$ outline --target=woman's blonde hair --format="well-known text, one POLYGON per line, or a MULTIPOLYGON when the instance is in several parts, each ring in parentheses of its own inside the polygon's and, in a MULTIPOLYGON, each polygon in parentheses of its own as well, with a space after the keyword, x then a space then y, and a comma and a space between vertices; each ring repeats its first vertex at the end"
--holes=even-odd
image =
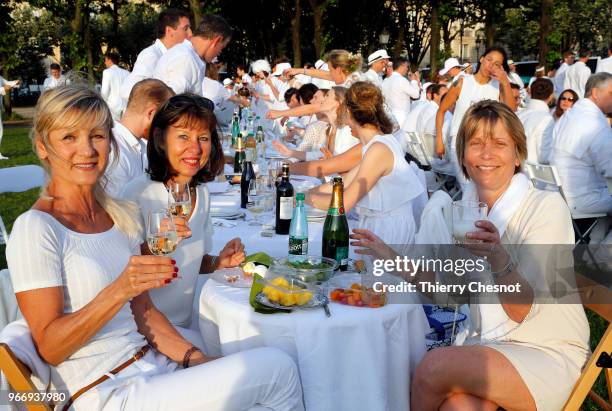
POLYGON ((506 104, 491 100, 485 100, 476 103, 467 110, 462 120, 457 134, 456 143, 456 150, 459 164, 465 176, 469 178, 466 167, 464 165, 464 153, 468 143, 478 131, 482 130, 484 139, 489 139, 495 135, 494 127, 500 122, 510 136, 515 145, 516 154, 519 161, 519 165, 515 167, 515 174, 522 170, 522 164, 527 156, 527 150, 526 137, 523 125, 514 112, 506 104))
POLYGON ((338 107, 336 110, 336 119, 335 124, 329 124, 326 130, 327 140, 327 144, 328 148, 333 149, 335 142, 335 136, 338 128, 343 127, 346 123, 347 118, 348 114, 348 110, 346 104, 346 98, 347 88, 339 86, 334 86, 330 89, 334 92, 335 99, 338 103, 338 107))
POLYGON ((354 54, 342 49, 336 49, 330 51, 327 55, 326 60, 331 66, 330 68, 340 67, 345 74, 349 74, 361 70, 363 58, 359 53, 354 54))
MULTIPOLYGON (((35 109, 32 130, 30 134, 34 152, 38 153, 35 143, 40 142, 50 155, 61 159, 49 142, 49 134, 55 130, 61 129, 78 130, 83 124, 92 123, 96 127, 107 131, 110 141, 110 145, 113 151, 118 154, 118 146, 112 132, 113 120, 109 108, 99 94, 82 86, 67 85, 58 87, 44 92, 39 99, 35 109)), ((134 203, 114 199, 108 196, 104 189, 107 180, 104 175, 97 183, 94 191, 96 200, 109 215, 118 228, 127 235, 140 237, 142 230, 139 221, 139 210, 134 203)), ((52 171, 48 159, 39 158, 42 166, 50 176, 52 171)), ((47 191, 48 182, 41 191, 41 198, 51 198, 47 191)), ((117 161, 116 155, 113 163, 117 161)))

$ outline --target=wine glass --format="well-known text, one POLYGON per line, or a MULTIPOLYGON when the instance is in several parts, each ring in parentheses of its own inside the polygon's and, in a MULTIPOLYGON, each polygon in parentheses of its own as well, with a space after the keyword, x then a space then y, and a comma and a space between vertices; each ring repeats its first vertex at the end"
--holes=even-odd
POLYGON ((176 248, 178 244, 178 235, 171 216, 168 210, 160 210, 158 211, 150 211, 148 215, 147 228, 147 243, 151 253, 158 256, 171 254, 176 248))
POLYGON ((278 159, 272 159, 268 168, 270 178, 275 185, 278 180, 278 177, 281 175, 282 171, 282 161, 278 159))
POLYGON ((189 183, 177 183, 171 180, 168 187, 169 196, 168 199, 168 209, 173 216, 187 218, 191 215, 191 197, 189 183))
POLYGON ((483 220, 487 218, 488 210, 488 206, 484 203, 476 201, 471 201, 463 200, 461 201, 454 201, 452 204, 452 234, 454 244, 464 244, 468 242, 465 236, 467 232, 478 231, 480 230, 475 226, 475 222, 479 220, 483 220))

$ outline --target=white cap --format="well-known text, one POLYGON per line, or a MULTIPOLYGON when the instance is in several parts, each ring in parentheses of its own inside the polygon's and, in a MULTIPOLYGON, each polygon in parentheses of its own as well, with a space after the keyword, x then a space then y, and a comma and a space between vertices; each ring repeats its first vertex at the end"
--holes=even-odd
POLYGON ((507 60, 507 65, 509 66, 514 64, 514 61, 512 59, 508 59, 510 60, 507 60))
POLYGON ((289 63, 283 62, 285 63, 280 63, 276 65, 274 72, 271 74, 274 76, 278 76, 282 75, 285 70, 290 69, 291 69, 291 64, 289 63))
POLYGON ((545 71, 545 67, 544 66, 540 66, 536 68, 535 71, 536 72, 541 72, 539 71, 543 72, 545 71))
POLYGON ((468 64, 460 64, 458 60, 455 58, 450 58, 445 61, 443 69, 439 71, 439 75, 443 76, 447 74, 449 70, 455 67, 459 67, 464 68, 468 66, 468 64))
POLYGON ((382 59, 390 59, 389 55, 388 55, 386 50, 382 49, 376 51, 368 56, 368 65, 372 65, 375 62, 382 59))
POLYGON ((316 61, 314 65, 315 69, 321 70, 325 63, 323 60, 320 59, 316 61))
POLYGON ((260 59, 262 60, 257 60, 253 62, 251 66, 252 68, 253 73, 255 73, 265 71, 269 73, 272 71, 270 65, 268 61, 264 59, 260 59))
POLYGON ((223 85, 226 86, 230 85, 234 82, 229 78, 227 78, 223 80, 223 85))

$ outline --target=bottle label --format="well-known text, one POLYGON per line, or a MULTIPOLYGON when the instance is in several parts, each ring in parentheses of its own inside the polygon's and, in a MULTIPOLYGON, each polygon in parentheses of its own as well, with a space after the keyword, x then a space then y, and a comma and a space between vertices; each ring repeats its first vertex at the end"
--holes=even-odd
POLYGON ((336 250, 335 260, 341 265, 345 265, 348 264, 348 247, 337 247, 336 250))
POLYGON ((306 238, 302 239, 289 236, 289 254, 294 255, 308 255, 308 239, 306 238))
POLYGON ((293 197, 280 197, 279 218, 282 220, 291 220, 293 213, 293 197))
POLYGON ((344 215, 345 213, 344 207, 337 208, 333 207, 329 207, 327 215, 334 216, 344 215))

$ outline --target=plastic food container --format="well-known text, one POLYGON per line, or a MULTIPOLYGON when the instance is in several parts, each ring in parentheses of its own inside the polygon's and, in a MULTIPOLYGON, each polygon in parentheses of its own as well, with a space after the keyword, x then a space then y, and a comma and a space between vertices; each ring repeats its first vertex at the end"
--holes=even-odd
POLYGON ((294 278, 306 283, 319 285, 327 281, 333 276, 334 272, 338 267, 338 263, 334 259, 318 256, 309 255, 305 256, 291 256, 287 258, 276 259, 270 267, 268 271, 269 275, 277 276, 281 275, 290 278, 294 278))
POLYGON ((387 301, 386 294, 381 292, 376 292, 371 288, 363 287, 361 284, 353 283, 350 288, 333 288, 330 292, 329 296, 331 301, 342 304, 359 307, 377 308, 386 305, 387 301))
POLYGON ((262 292, 271 303, 286 307, 299 307, 308 305, 317 291, 314 285, 301 281, 294 277, 289 277, 282 275, 277 275, 268 271, 266 278, 256 279, 263 285, 262 292))

